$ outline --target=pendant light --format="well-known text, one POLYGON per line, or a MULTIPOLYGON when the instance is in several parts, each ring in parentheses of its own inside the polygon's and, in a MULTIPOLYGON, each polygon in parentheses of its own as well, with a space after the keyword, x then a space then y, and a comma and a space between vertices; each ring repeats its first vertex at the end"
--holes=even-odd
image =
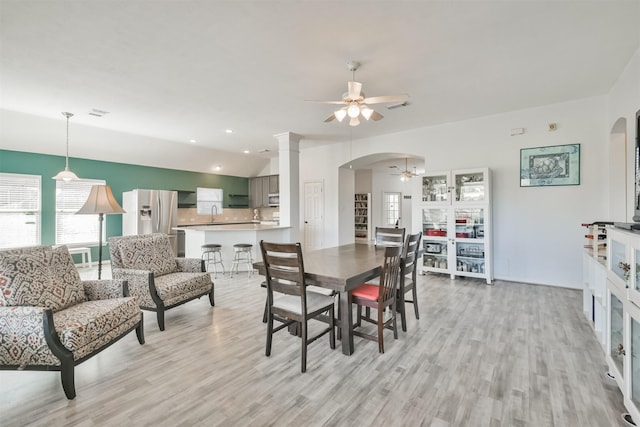
POLYGON ((73 114, 68 112, 62 112, 62 115, 66 117, 67 121, 66 147, 66 156, 65 169, 57 174, 51 179, 58 180, 68 181, 73 180, 79 180, 78 176, 70 170, 68 165, 69 159, 69 118, 73 116, 73 114))

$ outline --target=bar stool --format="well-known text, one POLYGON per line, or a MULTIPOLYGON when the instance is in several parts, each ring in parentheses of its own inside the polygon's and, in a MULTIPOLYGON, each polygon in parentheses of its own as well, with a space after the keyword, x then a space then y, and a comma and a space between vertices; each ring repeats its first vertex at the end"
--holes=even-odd
POLYGON ((225 270, 224 266, 222 262, 221 253, 221 245, 213 243, 211 244, 205 244, 201 246, 202 254, 202 258, 205 263, 205 270, 209 271, 209 264, 213 264, 214 277, 216 277, 218 270, 217 265, 219 264, 222 268, 222 272, 224 276, 225 270))
POLYGON ((250 278, 253 274, 253 270, 252 249, 253 245, 244 243, 233 244, 234 252, 234 256, 230 273, 231 278, 233 275, 234 267, 237 274, 239 274, 238 268, 240 264, 248 264, 248 274, 250 278))

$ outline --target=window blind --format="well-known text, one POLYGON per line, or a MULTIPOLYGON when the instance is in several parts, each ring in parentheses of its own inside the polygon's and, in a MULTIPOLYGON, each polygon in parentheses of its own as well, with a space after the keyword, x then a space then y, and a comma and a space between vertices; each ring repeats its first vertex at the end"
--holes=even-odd
POLYGON ((41 202, 41 176, 31 175, 0 173, 0 248, 7 248, 36 245, 40 244, 41 202))
MULTIPOLYGON (((98 244, 99 226, 98 215, 78 215, 74 214, 85 204, 93 185, 103 185, 107 182, 103 180, 80 180, 78 181, 56 181, 56 225, 55 236, 56 244, 76 245, 89 244, 98 244)), ((103 235, 106 235, 106 229, 105 222, 103 222, 103 235)))

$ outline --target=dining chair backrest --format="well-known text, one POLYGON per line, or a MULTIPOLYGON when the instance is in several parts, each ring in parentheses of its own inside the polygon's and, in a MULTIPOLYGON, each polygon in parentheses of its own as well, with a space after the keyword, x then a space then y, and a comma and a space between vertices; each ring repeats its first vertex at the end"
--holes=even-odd
POLYGON ((305 312, 306 296, 306 285, 304 275, 304 266, 302 252, 300 243, 292 243, 288 244, 278 243, 272 243, 261 241, 260 244, 265 271, 268 292, 270 295, 274 292, 290 295, 300 296, 302 300, 302 311, 305 312))
POLYGON ((374 242, 376 246, 403 246, 404 242, 405 232, 405 228, 396 228, 376 227, 375 232, 375 238, 374 242))
POLYGON ((408 235, 406 239, 401 262, 401 274, 404 275, 412 274, 414 280, 417 264, 418 255, 420 247, 420 242, 422 235, 421 231, 420 233, 408 235))
POLYGON ((400 273, 400 263, 403 250, 403 246, 387 246, 385 249, 385 257, 380 276, 378 302, 388 301, 392 299, 395 300, 397 286, 400 273))

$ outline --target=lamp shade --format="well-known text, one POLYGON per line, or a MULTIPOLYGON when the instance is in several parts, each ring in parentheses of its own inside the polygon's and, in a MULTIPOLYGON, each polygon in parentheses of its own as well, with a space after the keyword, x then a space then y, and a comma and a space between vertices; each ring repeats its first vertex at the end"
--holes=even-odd
POLYGON ((75 214, 121 214, 126 212, 118 203, 113 195, 112 191, 108 185, 93 185, 91 191, 84 205, 75 214))
POLYGON ((68 165, 64 170, 55 175, 52 179, 57 180, 69 181, 74 180, 79 180, 78 176, 70 170, 69 171, 68 165))

